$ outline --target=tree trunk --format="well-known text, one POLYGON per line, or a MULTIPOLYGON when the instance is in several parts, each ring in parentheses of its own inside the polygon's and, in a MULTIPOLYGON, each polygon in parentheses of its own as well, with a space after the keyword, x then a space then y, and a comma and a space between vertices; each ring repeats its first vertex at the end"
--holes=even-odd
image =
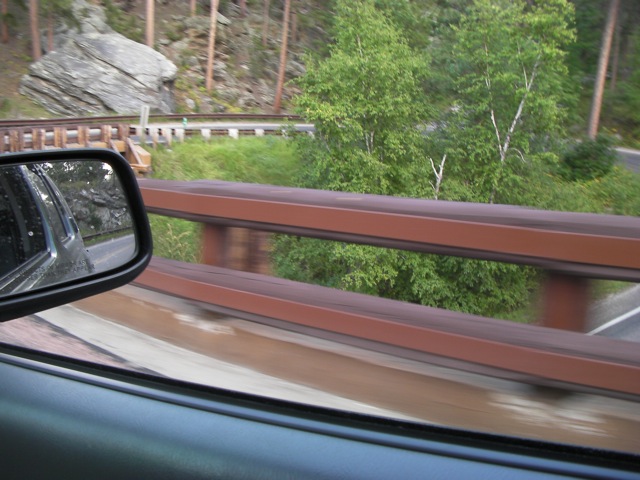
POLYGON ((146 45, 153 49, 154 45, 154 31, 155 27, 154 23, 155 11, 155 0, 146 0, 146 45))
POLYGON ((211 0, 210 23, 210 31, 208 49, 208 55, 206 79, 205 85, 207 92, 211 93, 213 86, 213 71, 215 51, 215 44, 217 20, 218 0, 211 0))
POLYGON ((262 38, 262 44, 265 48, 267 46, 268 34, 269 22, 269 18, 270 0, 264 0, 263 15, 262 38))
POLYGON ((274 113, 279 114, 281 109, 281 105, 285 73, 286 69, 286 62, 288 43, 289 17, 290 15, 291 0, 285 0, 285 9, 283 21, 283 29, 281 46, 280 63, 276 92, 274 102, 274 113))
POLYGON ((30 28, 32 40, 32 55, 34 61, 38 61, 41 57, 41 50, 40 35, 38 19, 39 5, 38 0, 29 0, 29 8, 30 28))
POLYGON ((240 5, 240 12, 241 18, 245 18, 247 15, 247 7, 246 0, 240 0, 239 7, 240 5))
POLYGON ((192 17, 196 15, 197 4, 197 0, 190 0, 190 16, 192 17))
POLYGON ((47 51, 49 52, 53 51, 54 47, 54 20, 52 11, 50 10, 47 15, 47 51))
POLYGON ((8 10, 8 0, 2 0, 1 9, 2 20, 1 25, 1 37, 2 43, 9 43, 9 33, 7 20, 8 10))
POLYGON ((612 62, 611 71, 610 92, 615 92, 617 85, 618 74, 620 58, 621 40, 621 30, 619 22, 616 26, 614 35, 613 56, 612 62))
POLYGON ((588 135, 590 139, 595 139, 597 135, 602 105, 604 88, 606 81, 606 75, 611 49, 612 40, 620 4, 620 0, 611 0, 609 7, 607 20, 603 34, 596 79, 588 128, 588 135))

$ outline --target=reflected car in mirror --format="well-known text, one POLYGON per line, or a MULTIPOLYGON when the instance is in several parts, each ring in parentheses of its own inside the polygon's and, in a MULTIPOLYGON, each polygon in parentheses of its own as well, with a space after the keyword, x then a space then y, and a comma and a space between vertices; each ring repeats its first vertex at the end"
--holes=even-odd
POLYGON ((0 155, 0 302, 4 308, 0 311, 0 320, 60 305, 61 294, 71 290, 77 298, 107 290, 131 280, 147 265, 151 255, 151 238, 147 218, 134 175, 126 160, 117 153, 103 149, 79 149, 0 155))

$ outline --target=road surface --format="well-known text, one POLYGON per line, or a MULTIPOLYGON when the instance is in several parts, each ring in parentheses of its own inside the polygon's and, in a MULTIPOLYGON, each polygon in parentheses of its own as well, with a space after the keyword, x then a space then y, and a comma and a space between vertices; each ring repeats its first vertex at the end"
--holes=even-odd
POLYGON ((105 241, 93 244, 86 248, 90 259, 95 268, 96 273, 112 270, 121 266, 133 258, 136 250, 136 242, 133 234, 109 239, 105 241))
POLYGON ((589 335, 596 335, 636 342, 640 342, 640 284, 636 284, 596 304, 590 313, 587 331, 589 335))
POLYGON ((625 164, 629 169, 637 173, 640 173, 640 151, 624 148, 616 148, 618 155, 620 159, 621 163, 625 164))

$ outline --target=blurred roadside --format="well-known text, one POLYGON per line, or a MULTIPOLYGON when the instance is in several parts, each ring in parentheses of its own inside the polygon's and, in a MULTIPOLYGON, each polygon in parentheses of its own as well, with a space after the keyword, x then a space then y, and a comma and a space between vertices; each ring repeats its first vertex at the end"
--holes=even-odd
POLYGON ((44 312, 35 317, 16 320, 0 325, 0 340, 74 357, 206 385, 362 413, 500 434, 640 453, 640 411, 635 401, 608 397, 592 393, 574 393, 569 390, 538 388, 525 384, 408 360, 233 318, 217 316, 183 300, 131 286, 44 312))

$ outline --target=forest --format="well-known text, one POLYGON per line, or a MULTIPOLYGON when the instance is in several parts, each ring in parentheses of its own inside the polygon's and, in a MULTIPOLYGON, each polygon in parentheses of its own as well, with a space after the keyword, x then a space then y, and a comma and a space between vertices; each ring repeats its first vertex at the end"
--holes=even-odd
MULTIPOLYGON (((637 146, 640 138, 640 2, 633 0, 284 0, 186 1, 174 4, 189 15, 210 15, 205 74, 199 89, 216 96, 212 67, 222 46, 216 32, 218 14, 248 22, 254 47, 247 62, 264 62, 266 49, 278 58, 277 68, 253 68, 251 75, 263 74, 275 85, 271 110, 295 112, 316 125, 316 136, 292 139, 301 165, 291 183, 309 188, 454 201, 509 204, 544 209, 640 216, 640 176, 618 165, 614 146, 637 146), (304 74, 291 77, 285 65, 293 53, 304 61, 304 74), (292 89, 296 94, 282 98, 283 85, 292 89)), ((528 267, 443 257, 281 235, 274 241, 274 270, 283 277, 476 314, 509 317, 532 302, 540 273, 528 267)), ((71 0, 29 0, 31 19, 63 16, 71 0)), ((153 0, 133 2, 147 14, 144 29, 126 28, 154 46, 153 0)), ((6 7, 9 0, 2 0, 3 38, 11 33, 11 20, 6 7)))

